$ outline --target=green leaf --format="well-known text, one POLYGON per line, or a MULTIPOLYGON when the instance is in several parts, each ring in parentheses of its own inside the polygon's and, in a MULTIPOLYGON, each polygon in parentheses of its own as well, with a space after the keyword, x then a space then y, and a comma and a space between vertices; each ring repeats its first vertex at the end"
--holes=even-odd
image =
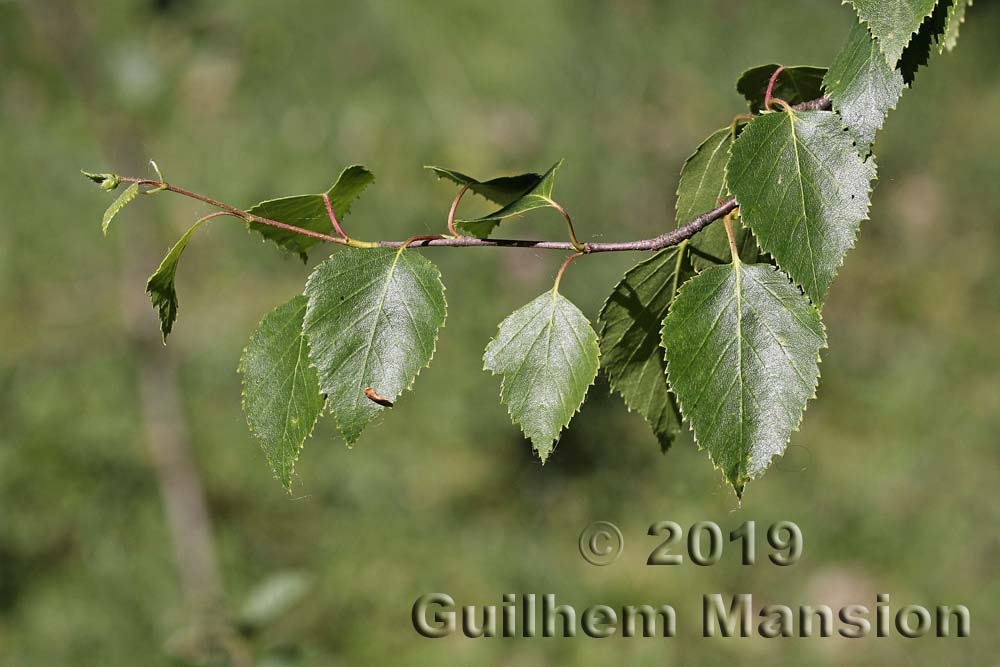
POLYGON ((341 434, 350 446, 356 442, 364 428, 385 408, 364 395, 368 388, 391 402, 411 387, 419 371, 429 364, 434 352, 438 331, 444 324, 446 313, 444 290, 439 271, 431 262, 417 252, 384 248, 341 250, 317 266, 306 284, 305 293, 309 301, 303 329, 311 347, 310 358, 319 371, 320 390, 325 394, 341 434))
POLYGON ((195 231, 203 224, 209 220, 213 219, 216 215, 210 215, 200 219, 189 228, 163 259, 157 270, 149 277, 146 287, 146 292, 150 297, 153 307, 157 311, 164 343, 172 330, 173 325, 177 318, 178 302, 175 286, 176 269, 181 256, 195 231))
POLYGON ((681 420, 675 397, 669 392, 665 376, 666 362, 660 339, 661 323, 666 316, 680 285, 693 274, 683 248, 674 247, 663 250, 630 269, 616 286, 605 302, 598 318, 602 366, 612 389, 622 396, 629 410, 636 410, 648 422, 664 451, 668 449, 680 430, 681 420))
POLYGON ((862 155, 867 155, 877 132, 881 127, 889 111, 895 107, 903 92, 904 82, 901 72, 888 65, 880 51, 877 43, 863 23, 856 23, 824 80, 824 88, 854 139, 862 155))
POLYGON ((501 206, 506 206, 519 198, 530 190, 538 185, 542 178, 540 174, 530 173, 494 178, 487 181, 480 181, 456 171, 436 166, 426 166, 425 168, 434 172, 438 177, 449 180, 458 185, 467 187, 473 192, 501 206))
POLYGON ((101 186, 102 189, 109 191, 116 189, 120 183, 120 178, 117 174, 109 173, 99 173, 89 172, 85 170, 80 170, 81 174, 93 182, 101 186))
POLYGON ((888 65, 895 68, 907 46, 925 18, 934 10, 937 0, 851 0, 860 19, 866 22, 879 43, 882 52, 888 65))
MULTIPOLYGON (((682 226, 701 214, 719 206, 721 200, 729 199, 728 190, 725 183, 725 175, 732 142, 731 128, 727 127, 718 130, 708 137, 684 163, 677 191, 676 216, 677 225, 682 226)), ((690 242, 692 253, 691 261, 695 271, 726 262, 729 255, 729 242, 722 224, 712 224, 693 236, 690 242)), ((740 224, 736 224, 737 244, 750 250, 756 246, 749 231, 740 224)), ((744 256, 745 260, 753 261, 754 257, 744 256)))
POLYGON ((753 232, 761 249, 770 254, 817 305, 821 305, 846 252, 853 246, 861 221, 867 218, 871 180, 876 176, 873 158, 863 162, 848 133, 844 131, 839 116, 832 111, 791 111, 766 113, 750 122, 733 146, 727 172, 727 181, 739 204, 741 217, 753 232))
MULTIPOLYGON (((822 81, 827 68, 808 66, 791 66, 783 69, 775 83, 772 93, 774 97, 782 99, 793 105, 822 97, 822 81)), ((752 68, 743 72, 737 82, 737 89, 749 102, 751 112, 758 112, 764 109, 766 91, 770 78, 779 65, 769 64, 752 68)))
POLYGON ((942 52, 946 50, 950 51, 954 49, 957 44, 960 28, 964 22, 966 13, 968 7, 972 6, 974 0, 956 0, 947 8, 947 13, 945 33, 941 42, 940 49, 942 52))
POLYGON ((123 191, 122 191, 112 204, 108 207, 103 216, 102 223, 102 232, 106 237, 110 225, 115 216, 128 204, 135 199, 139 192, 139 184, 133 183, 123 191))
POLYGON ((487 238, 496 226, 503 220, 511 217, 520 215, 535 209, 554 206, 551 198, 555 180, 555 174, 562 164, 563 159, 555 164, 544 174, 540 178, 534 186, 496 211, 485 216, 473 219, 455 220, 456 229, 462 233, 480 238, 487 238))
POLYGON ((325 397, 320 393, 317 371, 309 363, 309 344, 301 329, 308 301, 305 296, 299 295, 268 313, 259 324, 243 353, 238 370, 242 377, 243 406, 250 429, 260 441, 268 462, 277 479, 290 491, 293 470, 304 441, 311 433, 324 407, 325 397))
POLYGON ((596 376, 599 366, 599 347, 597 337, 588 320, 576 306, 553 289, 543 294, 510 315, 500 324, 497 335, 487 346, 484 357, 484 369, 501 376, 501 401, 507 405, 512 420, 519 425, 544 463, 553 450, 560 433, 579 408, 596 376))
POLYGON ((706 449, 715 466, 719 467, 740 497, 747 481, 765 471, 773 457, 784 452, 792 432, 798 429, 807 401, 814 396, 819 376, 819 350, 826 345, 825 332, 818 312, 782 272, 770 266, 744 264, 738 260, 731 264, 707 269, 683 285, 663 324, 662 335, 668 363, 667 377, 700 448, 706 449))
MULTIPOLYGON (((248 213, 316 232, 330 234, 334 232, 322 194, 308 194, 263 201, 250 208, 248 213)), ((343 221, 350 211, 352 204, 374 180, 374 175, 362 166, 352 165, 343 170, 337 181, 326 193, 339 222, 343 221)), ((249 222, 249 228, 281 247, 298 254, 305 260, 309 250, 323 240, 256 222, 249 222)))
POLYGON ((907 85, 912 85, 917 71, 922 66, 927 65, 934 51, 934 44, 940 45, 938 50, 944 46, 948 22, 949 13, 954 4, 954 0, 939 0, 933 12, 923 21, 917 33, 904 51, 898 66, 907 85))

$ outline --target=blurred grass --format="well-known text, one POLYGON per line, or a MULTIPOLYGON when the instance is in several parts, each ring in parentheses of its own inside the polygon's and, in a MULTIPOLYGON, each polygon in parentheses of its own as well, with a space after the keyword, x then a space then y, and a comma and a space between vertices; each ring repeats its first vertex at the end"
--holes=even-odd
MULTIPOLYGON (((561 257, 503 250, 433 251, 448 288, 450 315, 433 365, 399 406, 349 452, 325 420, 303 452, 296 498, 288 498, 272 477, 240 414, 237 357, 260 316, 299 290, 309 269, 222 222, 199 232, 179 270, 180 321, 166 349, 180 363, 184 412, 209 498, 231 609, 276 572, 297 571, 310 576, 309 594, 256 641, 273 659, 298 653, 306 664, 602 664, 996 664, 998 520, 1000 291, 997 287, 1000 202, 997 6, 982 1, 970 10, 958 50, 922 71, 877 142, 881 174, 871 214, 824 308, 829 337, 820 392, 784 460, 751 487, 741 508, 688 438, 663 457, 644 424, 600 383, 543 470, 497 400, 497 382, 481 370, 481 350, 504 315, 547 288, 561 257), (461 603, 497 603, 502 592, 551 592, 573 604, 675 603, 684 640, 511 642, 420 639, 409 625, 412 601, 430 591, 450 592, 461 603), (706 641, 696 636, 702 593, 751 592, 770 602, 874 605, 875 592, 889 592, 897 603, 965 603, 973 611, 972 639, 706 641), (650 568, 641 564, 656 542, 644 530, 659 519, 717 521, 728 531, 747 519, 797 521, 806 536, 806 555, 792 568, 738 566, 650 568), (597 518, 617 521, 626 536, 626 556, 610 568, 592 568, 575 551, 579 530, 597 518)), ((19 2, 0 4, 2 147, 0 248, 0 665, 172 665, 162 647, 183 625, 170 541, 142 439, 135 370, 121 314, 121 289, 141 300, 143 284, 122 284, 116 244, 152 237, 165 250, 203 208, 165 196, 139 202, 120 215, 110 243, 99 236, 103 196, 76 173, 80 167, 143 174, 144 163, 124 163, 101 128, 107 118, 123 136, 139 136, 172 181, 236 204, 325 188, 345 164, 362 161, 379 177, 344 225, 361 238, 396 238, 439 230, 454 190, 419 168, 438 163, 478 175, 542 168, 566 156, 557 191, 584 236, 609 240, 651 236, 670 223, 679 166, 698 141, 743 109, 732 85, 742 69, 764 62, 827 64, 853 21, 850 8, 818 0, 776 5, 762 0, 700 2, 262 2, 116 2, 31 13, 19 2), (69 69, 57 56, 46 21, 70 21, 93 41, 69 69)), ((617 255, 574 264, 564 290, 592 318, 616 279, 637 258, 617 255)), ((562 235, 558 220, 541 214, 511 224, 530 234, 562 235)), ((141 326, 156 329, 152 309, 141 326)))

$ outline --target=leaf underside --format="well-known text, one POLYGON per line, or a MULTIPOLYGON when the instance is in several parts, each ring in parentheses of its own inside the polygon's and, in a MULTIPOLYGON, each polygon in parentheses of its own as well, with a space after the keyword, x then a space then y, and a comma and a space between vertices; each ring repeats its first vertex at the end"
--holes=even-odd
POLYGON ((455 224, 456 229, 463 234, 481 238, 488 238, 491 232, 505 219, 521 215, 532 210, 553 206, 552 195, 556 173, 564 161, 560 160, 539 178, 533 187, 492 213, 478 218, 470 219, 456 219, 455 224))
POLYGON ((577 307, 554 289, 541 295, 506 318, 499 326, 497 335, 487 346, 484 357, 484 368, 501 377, 501 399, 508 407, 512 420, 519 425, 544 463, 553 450, 560 433, 581 405, 598 371, 600 354, 597 336, 587 319, 577 307))
POLYGON ((866 22, 877 40, 888 65, 895 69, 905 49, 925 18, 934 10, 937 0, 851 0, 860 19, 866 22))
POLYGON ((255 330, 241 358, 239 372, 242 377, 243 405, 250 429, 260 441, 267 460, 276 478, 290 491, 294 467, 305 440, 311 433, 324 407, 325 399, 320 392, 317 371, 310 365, 308 341, 301 331, 307 304, 306 296, 299 295, 267 314, 255 330))
POLYGON ((307 281, 305 292, 308 302, 303 328, 309 342, 311 362, 318 370, 321 392, 327 395, 328 404, 343 437, 350 446, 356 442, 363 429, 386 407, 367 398, 364 391, 369 388, 392 403, 411 387, 419 371, 431 362, 438 333, 446 318, 446 303, 439 271, 428 259, 413 251, 386 248, 360 249, 349 248, 337 252, 317 266, 307 281))
POLYGON ((945 33, 941 43, 941 51, 946 50, 950 51, 954 49, 957 44, 961 25, 964 23, 967 9, 973 5, 973 0, 955 0, 952 5, 948 8, 945 33))
MULTIPOLYGON (((717 130, 701 143, 692 155, 685 160, 677 190, 676 219, 678 227, 686 224, 702 213, 716 207, 729 196, 725 180, 732 141, 732 130, 728 127, 717 130)), ((695 234, 689 242, 692 250, 691 263, 696 271, 728 261, 730 250, 725 228, 722 224, 712 224, 695 234)), ((735 223, 734 228, 738 246, 746 251, 742 256, 745 261, 754 261, 756 257, 756 245, 749 230, 739 223, 735 223)))
MULTIPOLYGON (((333 234, 334 230, 322 194, 307 194, 262 201, 247 210, 252 214, 318 233, 333 234)), ((348 215, 354 202, 374 180, 374 175, 361 165, 352 165, 343 170, 336 182, 326 193, 339 223, 348 215)), ((251 221, 247 227, 287 250, 300 255, 303 260, 307 259, 307 251, 324 241, 289 230, 251 221)))
POLYGON ((861 221, 867 218, 871 180, 876 176, 873 158, 863 162, 850 137, 844 130, 838 115, 827 111, 790 111, 766 113, 750 122, 733 146, 727 172, 727 181, 740 206, 740 215, 753 232, 761 249, 770 254, 817 305, 821 305, 831 283, 849 248, 853 246, 861 221))
POLYGON ((629 409, 637 411, 649 423, 664 452, 670 447, 680 430, 681 418, 675 398, 668 388, 665 375, 666 363, 660 335, 661 324, 666 315, 679 287, 693 272, 679 248, 668 248, 641 262, 627 272, 606 300, 598 318, 600 337, 601 363, 612 389, 621 395, 629 409))
POLYGON ((714 464, 721 470, 738 495, 742 495, 746 482, 764 471, 774 457, 784 452, 791 433, 798 429, 807 401, 814 396, 819 377, 818 352, 825 344, 825 332, 818 312, 782 272, 768 265, 736 263, 710 268, 688 281, 681 289, 662 328, 670 386, 677 395, 681 411, 690 424, 699 447, 707 450, 714 464))
MULTIPOLYGON (((813 100, 822 96, 822 81, 827 69, 821 67, 807 66, 792 66, 784 68, 777 78, 772 93, 774 97, 782 99, 793 105, 813 100)), ((767 86, 772 75, 779 65, 769 64, 752 68, 743 72, 737 82, 737 90, 748 101, 751 112, 758 112, 764 109, 767 86)))
POLYGON ((494 178, 487 181, 480 181, 457 171, 436 166, 428 166, 424 168, 432 171, 440 178, 447 179, 458 185, 468 187, 470 191, 483 197, 501 206, 506 206, 519 198, 537 185, 543 177, 539 174, 531 173, 494 178))

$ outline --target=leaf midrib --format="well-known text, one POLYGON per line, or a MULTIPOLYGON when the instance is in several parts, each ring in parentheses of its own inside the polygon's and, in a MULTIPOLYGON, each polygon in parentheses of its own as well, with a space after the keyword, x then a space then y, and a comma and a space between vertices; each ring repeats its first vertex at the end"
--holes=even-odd
POLYGON ((367 347, 365 359, 360 376, 357 378, 358 384, 358 390, 353 398, 352 405, 356 408, 359 404, 359 398, 363 393, 364 387, 360 387, 368 373, 374 341, 378 330, 378 324, 383 311, 386 298, 390 287, 392 283, 396 267, 407 246, 403 246, 395 255, 392 263, 386 273, 386 277, 375 313, 373 321, 372 328, 367 347))

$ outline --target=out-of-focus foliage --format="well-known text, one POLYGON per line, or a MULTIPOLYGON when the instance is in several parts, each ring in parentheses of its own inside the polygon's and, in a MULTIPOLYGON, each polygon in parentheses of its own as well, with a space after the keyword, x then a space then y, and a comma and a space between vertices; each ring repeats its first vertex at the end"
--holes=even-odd
MULTIPOLYGON (((543 470, 495 398, 497 381, 479 369, 482 349, 504 316, 548 287, 561 258, 553 253, 494 250, 427 250, 442 269, 452 312, 421 388, 352 451, 342 447, 328 419, 312 435, 294 500, 275 484, 240 412, 237 359, 260 317, 298 291, 311 268, 262 246, 237 219, 220 219, 203 229, 184 254, 185 325, 172 334, 171 345, 141 352, 177 358, 190 436, 208 493, 232 618, 281 572, 303 572, 308 589, 251 635, 272 665, 298 657, 306 664, 615 664, 701 664, 721 660, 749 664, 989 664, 996 660, 999 586, 996 577, 1000 408, 1000 288, 1000 191, 997 8, 984 2, 970 7, 958 50, 922 72, 879 138, 880 181, 870 218, 823 306, 831 347, 824 355, 822 392, 795 444, 734 512, 732 494, 684 434, 664 457, 640 415, 626 413, 602 379, 543 470), (461 603, 498 603, 502 592, 550 592, 572 604, 670 602, 679 609, 681 638, 673 640, 426 640, 410 629, 410 607, 419 594, 448 591, 461 603), (772 602, 872 605, 876 592, 890 592, 894 602, 965 603, 974 613, 970 640, 704 640, 697 631, 702 593, 752 592, 772 602), (656 543, 643 535, 654 520, 713 520, 731 529, 746 519, 797 521, 805 533, 805 555, 793 568, 741 567, 729 555, 716 567, 651 568, 641 564, 656 543), (595 519, 615 520, 626 534, 625 556, 609 568, 592 568, 576 553, 578 531, 595 519)), ((351 236, 399 238, 442 230, 455 186, 426 179, 423 164, 453 164, 480 175, 534 171, 565 155, 558 191, 582 239, 636 239, 671 227, 679 166, 705 136, 746 108, 733 83, 747 67, 772 62, 829 65, 857 19, 838 3, 717 0, 710 2, 361 2, 112 1, 46 11, 44 2, 0 3, 0 145, 4 145, 0 255, 0 664, 174 665, 166 652, 183 624, 170 539, 144 445, 133 347, 128 344, 121 303, 145 297, 142 284, 122 282, 120 254, 97 228, 102 205, 79 167, 144 175, 153 156, 174 182, 238 204, 327 187, 342 165, 362 161, 380 176, 344 223, 351 236)), ((116 244, 154 243, 145 275, 205 207, 163 195, 134 201, 115 221, 116 244)), ((592 320, 618 277, 639 258, 622 255, 580 259, 560 287, 592 320)), ((469 214, 491 212, 490 204, 468 197, 469 214)), ((157 320, 145 302, 144 327, 156 334, 157 320)), ((553 212, 552 238, 565 233, 553 212)))

